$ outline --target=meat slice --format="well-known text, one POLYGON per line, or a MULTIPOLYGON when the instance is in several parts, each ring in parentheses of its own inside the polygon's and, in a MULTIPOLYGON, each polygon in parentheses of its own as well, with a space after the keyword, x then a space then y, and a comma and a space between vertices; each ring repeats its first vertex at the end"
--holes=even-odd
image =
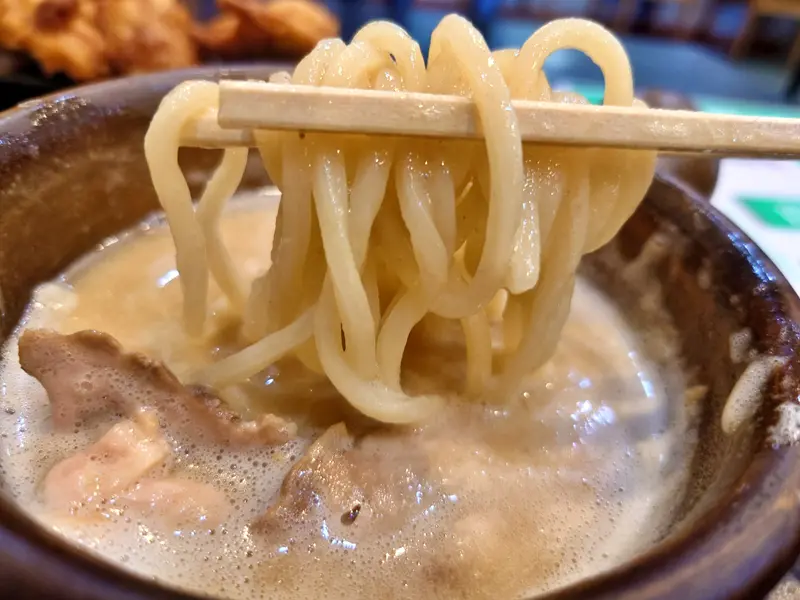
POLYGON ((329 428, 309 448, 305 455, 294 465, 285 478, 277 499, 255 523, 254 529, 264 531, 278 531, 289 523, 326 523, 325 528, 331 537, 373 536, 398 531, 418 517, 426 508, 440 499, 440 495, 429 496, 431 471, 426 449, 407 435, 390 430, 379 431, 357 441, 349 434, 344 424, 340 423, 329 428))
POLYGON ((129 491, 123 494, 116 500, 115 505, 123 507, 126 511, 133 510, 156 523, 174 529, 213 529, 219 526, 230 513, 230 505, 224 494, 211 485, 183 478, 175 477, 164 479, 144 479, 129 491))
POLYGON ((257 528, 268 529, 279 523, 304 520, 316 504, 315 499, 322 498, 332 512, 349 512, 364 501, 361 487, 353 476, 353 467, 346 454, 353 449, 353 440, 342 422, 329 428, 314 442, 286 476, 281 487, 278 499, 256 523, 257 528))
POLYGON ((39 380, 47 392, 52 407, 54 424, 57 430, 71 430, 93 415, 110 413, 132 414, 148 401, 153 389, 173 393, 179 384, 163 365, 139 354, 125 354, 118 343, 109 335, 93 331, 82 331, 69 335, 62 335, 49 330, 27 329, 19 340, 19 357, 21 366, 25 372, 39 380))
POLYGON ((235 446, 277 445, 287 442, 296 436, 297 428, 295 424, 273 414, 264 414, 253 420, 245 421, 237 413, 226 406, 224 402, 215 395, 211 389, 201 386, 181 386, 182 397, 171 404, 173 416, 177 425, 183 424, 183 429, 211 439, 219 443, 231 444, 235 446))
POLYGON ((209 389, 196 386, 184 386, 164 364, 137 353, 126 353, 112 336, 98 331, 82 331, 67 335, 48 330, 27 329, 19 340, 19 357, 22 368, 41 383, 47 392, 52 407, 55 429, 68 430, 78 427, 87 419, 99 414, 116 413, 127 416, 135 415, 141 407, 153 407, 160 413, 173 435, 188 437, 195 440, 242 446, 283 444, 296 435, 296 425, 273 415, 264 415, 253 421, 244 421, 232 411, 209 389))
MULTIPOLYGON (((538 580, 518 578, 515 572, 532 567, 538 569, 543 560, 530 561, 531 551, 508 558, 508 540, 519 538, 519 531, 538 532, 541 525, 536 511, 509 511, 524 504, 517 495, 530 493, 524 482, 529 465, 496 453, 482 436, 473 436, 450 420, 420 429, 375 429, 360 437, 351 436, 342 423, 329 428, 307 451, 288 473, 275 501, 250 529, 266 549, 282 548, 273 561, 265 561, 259 574, 265 586, 281 584, 294 586, 306 594, 308 549, 313 546, 315 566, 330 575, 330 587, 348 586, 353 573, 346 564, 377 564, 381 574, 359 591, 364 597, 386 595, 402 586, 406 597, 447 598, 483 598, 486 590, 499 590, 502 597, 521 597, 526 590, 519 583, 538 580)), ((541 570, 554 567, 550 561, 541 570)))
POLYGON ((41 487, 41 492, 44 502, 52 508, 67 507, 75 509, 102 501, 129 487, 166 459, 170 453, 169 446, 160 434, 157 418, 153 413, 143 411, 133 420, 125 420, 116 424, 95 443, 58 463, 46 475, 41 487))

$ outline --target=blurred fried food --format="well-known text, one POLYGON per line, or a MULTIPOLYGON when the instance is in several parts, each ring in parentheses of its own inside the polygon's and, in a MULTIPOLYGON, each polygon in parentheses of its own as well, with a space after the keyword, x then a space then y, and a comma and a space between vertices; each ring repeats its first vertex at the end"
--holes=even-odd
POLYGON ((321 39, 337 36, 340 23, 326 7, 311 0, 218 0, 219 16, 206 24, 195 23, 190 13, 179 0, 0 0, 0 48, 23 52, 33 57, 47 75, 62 73, 79 82, 110 76, 188 67, 198 63, 198 48, 205 55, 225 59, 263 58, 277 55, 299 57, 309 52, 321 39))
POLYGON ((339 32, 339 21, 324 5, 308 0, 217 0, 221 14, 206 25, 199 25, 195 30, 195 37, 204 53, 226 59, 242 59, 262 57, 277 53, 292 56, 302 56, 310 52, 320 40, 337 36, 339 32))
POLYGON ((33 56, 47 74, 62 72, 78 82, 116 74, 125 74, 189 66, 197 63, 196 45, 191 36, 192 19, 185 7, 176 0, 0 0, 0 45, 12 50, 24 51, 33 56))
POLYGON ((109 67, 104 55, 105 45, 101 34, 95 25, 98 11, 96 3, 89 0, 0 0, 0 43, 9 49, 25 51, 32 55, 46 73, 64 72, 78 81, 108 75, 109 67))
POLYGON ((99 25, 106 41, 108 57, 114 72, 123 74, 173 69, 195 65, 198 61, 196 45, 190 34, 194 24, 191 14, 178 0, 99 0, 99 25))

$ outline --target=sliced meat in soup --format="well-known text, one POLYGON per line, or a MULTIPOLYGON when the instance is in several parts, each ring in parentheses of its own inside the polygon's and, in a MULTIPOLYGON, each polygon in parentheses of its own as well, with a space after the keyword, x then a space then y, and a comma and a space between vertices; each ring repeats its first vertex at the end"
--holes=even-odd
POLYGON ((19 357, 22 368, 41 383, 48 393, 56 429, 67 430, 77 427, 91 417, 115 413, 127 416, 133 415, 142 407, 152 407, 162 413, 172 435, 192 441, 228 444, 239 446, 283 444, 296 435, 295 425, 272 414, 263 415, 252 421, 245 421, 232 411, 210 390, 196 386, 184 386, 164 364, 137 353, 127 353, 113 337, 98 331, 81 331, 67 335, 48 330, 30 329, 24 332, 19 341, 19 357))

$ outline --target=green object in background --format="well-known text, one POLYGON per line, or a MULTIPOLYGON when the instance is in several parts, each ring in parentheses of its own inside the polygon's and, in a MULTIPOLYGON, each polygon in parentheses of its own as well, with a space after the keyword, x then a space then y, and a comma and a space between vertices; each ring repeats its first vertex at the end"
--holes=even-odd
MULTIPOLYGON (((576 83, 567 87, 582 95, 592 104, 597 105, 602 104, 604 93, 604 86, 588 83, 576 83)), ((560 85, 556 85, 555 89, 562 89, 560 85)))
POLYGON ((773 117, 786 118, 797 118, 800 114, 798 107, 788 105, 742 101, 727 99, 702 96, 693 96, 692 99, 696 104, 699 110, 704 112, 722 114, 733 114, 747 116, 773 117))
POLYGON ((591 89, 583 90, 579 91, 591 104, 598 105, 602 104, 604 93, 603 89, 601 88, 599 89, 591 89))
MULTIPOLYGON (((698 109, 703 112, 723 114, 732 114, 749 116, 800 118, 800 109, 796 106, 773 103, 764 103, 698 95, 690 95, 690 99, 696 104, 698 109)), ((603 96, 603 86, 590 83, 575 83, 572 87, 575 91, 583 95, 593 104, 601 104, 603 96)))
POLYGON ((737 199, 752 213, 766 225, 776 228, 800 230, 800 198, 781 198, 759 197, 741 196, 737 199))

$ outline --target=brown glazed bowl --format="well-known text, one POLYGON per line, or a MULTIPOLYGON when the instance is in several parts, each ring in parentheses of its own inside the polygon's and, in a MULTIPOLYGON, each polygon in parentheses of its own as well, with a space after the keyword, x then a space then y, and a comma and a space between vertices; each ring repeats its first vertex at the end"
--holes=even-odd
MULTIPOLYGON (((709 390, 698 409, 699 441, 690 466, 691 483, 668 536, 645 553, 611 571, 547 595, 547 599, 702 600, 763 597, 790 568, 800 549, 800 445, 775 446, 767 439, 780 402, 797 402, 800 394, 800 302, 771 261, 675 172, 665 171, 654 182, 642 206, 610 245, 584 260, 585 271, 620 297, 626 288, 621 273, 656 236, 667 251, 645 266, 648 276, 660 283, 663 310, 677 328, 684 372, 709 390), (789 356, 786 366, 769 381, 758 416, 730 438, 721 433, 720 416, 724 402, 745 365, 731 360, 730 335, 745 328, 752 332, 752 345, 758 353, 789 356)), ((4 337, 12 331, 28 301, 33 286, 52 277, 101 240, 137 222, 157 206, 143 155, 143 134, 162 95, 178 82, 188 78, 266 77, 273 68, 251 70, 197 70, 110 81, 33 101, 0 115, 0 328, 4 337)), ((90 600, 174 600, 191 597, 153 584, 84 553, 34 523, 8 495, 0 494, 0 597, 90 600)), ((180 156, 192 182, 199 183, 217 156, 211 152, 187 151, 180 156)), ((259 184, 259 169, 254 169, 249 184, 259 184)))

